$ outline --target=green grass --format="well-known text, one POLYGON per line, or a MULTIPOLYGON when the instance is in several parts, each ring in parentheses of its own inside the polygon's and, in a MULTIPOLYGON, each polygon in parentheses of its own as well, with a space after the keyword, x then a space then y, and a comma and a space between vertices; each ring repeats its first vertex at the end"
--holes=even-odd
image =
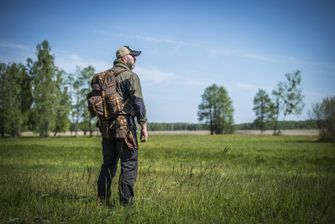
MULTIPOLYGON (((151 136, 148 143, 140 145, 139 156, 139 171, 136 186, 136 200, 133 207, 122 207, 117 203, 112 207, 102 206, 96 203, 96 184, 102 158, 99 138, 54 138, 42 139, 38 138, 0 139, 0 223, 335 223, 335 144, 329 143, 313 142, 313 137, 267 136, 232 136, 151 136)), ((117 179, 114 179, 112 201, 118 202, 117 179)))

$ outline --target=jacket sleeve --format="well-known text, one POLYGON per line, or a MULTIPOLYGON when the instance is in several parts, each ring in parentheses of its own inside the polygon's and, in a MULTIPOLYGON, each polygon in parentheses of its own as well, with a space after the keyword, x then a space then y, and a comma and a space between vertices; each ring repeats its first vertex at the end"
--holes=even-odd
POLYGON ((134 106, 134 109, 135 115, 137 118, 138 123, 144 123, 147 121, 145 104, 144 103, 142 92, 140 81, 140 80, 137 74, 133 73, 130 85, 130 89, 131 99, 134 106))

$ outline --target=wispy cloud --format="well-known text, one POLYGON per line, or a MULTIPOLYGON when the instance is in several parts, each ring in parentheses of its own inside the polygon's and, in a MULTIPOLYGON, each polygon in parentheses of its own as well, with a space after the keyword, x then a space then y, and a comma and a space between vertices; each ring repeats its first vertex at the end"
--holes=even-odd
POLYGON ((143 81, 152 85, 172 85, 176 86, 177 85, 198 86, 203 86, 210 82, 206 81, 194 78, 189 78, 195 76, 185 74, 181 75, 173 72, 165 71, 155 68, 136 67, 135 70, 140 76, 143 81))
POLYGON ((143 40, 149 42, 156 43, 160 43, 174 45, 178 47, 181 46, 189 46, 189 44, 185 42, 180 41, 167 38, 168 37, 153 36, 137 34, 133 36, 135 37, 134 38, 141 40, 143 40))
POLYGON ((235 82, 227 80, 214 80, 203 78, 199 78, 199 76, 195 74, 194 75, 188 74, 181 74, 173 72, 164 71, 157 68, 152 68, 136 67, 135 72, 139 74, 141 79, 144 83, 148 83, 152 85, 173 85, 175 88, 177 84, 182 85, 198 87, 205 88, 210 85, 214 83, 229 83, 229 87, 230 86, 237 91, 247 91, 253 94, 257 92, 259 88, 267 89, 269 88, 258 86, 254 84, 250 83, 235 82))
POLYGON ((34 48, 34 46, 29 45, 19 44, 11 42, 5 41, 0 41, 0 48, 8 48, 20 50, 33 50, 34 48))
POLYGON ((243 54, 236 54, 235 56, 243 58, 251 59, 255 60, 268 62, 281 63, 286 63, 289 61, 283 60, 282 60, 278 58, 271 56, 265 55, 253 54, 249 53, 245 53, 243 54))
POLYGON ((173 80, 177 79, 177 75, 171 72, 167 72, 159 70, 154 68, 150 68, 136 67, 135 70, 135 72, 140 74, 142 80, 148 82, 152 84, 168 84, 172 82, 173 80))
POLYGON ((201 44, 182 41, 176 40, 169 38, 165 37, 161 37, 157 35, 143 34, 136 34, 135 37, 142 40, 147 41, 154 43, 168 44, 172 45, 176 48, 185 47, 189 47, 198 49, 206 52, 211 55, 223 56, 228 57, 234 57, 243 59, 247 59, 264 62, 284 64, 294 64, 305 65, 316 66, 329 69, 335 69, 334 63, 323 62, 303 60, 292 56, 274 55, 266 54, 262 54, 255 52, 246 52, 225 48, 219 46, 213 47, 208 44, 201 44))
POLYGON ((167 44, 172 46, 175 48, 188 47, 205 50, 209 50, 208 49, 207 47, 203 45, 198 43, 194 43, 187 41, 176 40, 172 38, 155 34, 142 33, 138 33, 134 35, 133 38, 140 40, 141 40, 152 43, 167 44))
POLYGON ((263 54, 256 52, 246 52, 226 48, 218 46, 213 47, 208 43, 194 43, 189 41, 185 41, 174 39, 170 37, 149 33, 131 33, 113 32, 101 30, 95 31, 101 35, 109 36, 121 38, 126 38, 135 39, 147 42, 154 44, 161 44, 170 45, 173 49, 178 50, 183 47, 188 47, 197 49, 207 53, 210 55, 215 55, 219 56, 232 57, 244 59, 249 59, 255 61, 282 64, 308 65, 331 69, 335 69, 335 65, 332 63, 322 62, 308 61, 297 58, 296 57, 279 55, 263 54))
POLYGON ((97 31, 96 32, 102 35, 114 37, 129 38, 140 40, 152 43, 160 44, 164 44, 173 45, 173 46, 178 48, 184 46, 186 46, 197 47, 197 46, 188 42, 187 42, 176 40, 173 39, 168 37, 155 34, 141 33, 133 33, 130 35, 123 33, 119 33, 101 30, 97 31))
POLYGON ((211 55, 217 55, 221 56, 242 58, 260 61, 275 63, 284 63, 295 62, 298 60, 291 57, 266 55, 262 54, 247 52, 240 52, 233 50, 216 46, 216 47, 211 46, 208 44, 204 44, 194 43, 187 41, 183 41, 155 34, 141 33, 132 33, 131 35, 127 35, 123 33, 118 33, 99 30, 101 31, 96 31, 100 34, 109 36, 127 38, 131 38, 148 42, 155 44, 165 44, 170 45, 177 49, 184 47, 189 47, 198 49, 206 52, 211 55))
POLYGON ((104 60, 95 58, 88 58, 82 57, 77 54, 60 54, 56 56, 55 60, 55 64, 59 67, 67 72, 74 72, 78 65, 81 69, 90 65, 94 67, 95 68, 97 72, 105 70, 110 67, 111 67, 111 64, 104 60))
POLYGON ((183 47, 190 47, 199 49, 204 48, 198 44, 194 44, 189 42, 172 39, 172 38, 155 34, 141 33, 133 33, 129 34, 118 32, 113 32, 100 30, 95 32, 101 35, 119 38, 126 39, 135 39, 141 41, 147 42, 151 44, 161 44, 170 46, 173 49, 177 51, 183 47))
POLYGON ((26 63, 26 59, 29 57, 33 58, 34 54, 34 47, 30 45, 14 43, 15 42, 5 41, 0 41, 0 59, 2 63, 26 63))
POLYGON ((236 82, 238 83, 234 83, 234 84, 236 87, 237 88, 241 90, 248 91, 252 91, 250 92, 256 93, 259 88, 258 86, 252 84, 244 83, 236 82))
POLYGON ((261 54, 244 52, 236 51, 228 49, 217 48, 213 48, 207 47, 208 48, 203 48, 207 51, 212 55, 216 55, 229 57, 235 57, 245 59, 249 59, 259 61, 275 63, 284 63, 297 62, 297 59, 296 59, 292 57, 280 56, 276 56, 261 54))
MULTIPOLYGON (((106 69, 112 66, 111 64, 104 60, 96 58, 86 58, 79 55, 75 53, 71 53, 60 50, 53 50, 52 52, 55 56, 55 63, 59 68, 64 70, 67 72, 74 72, 77 66, 83 68, 92 65, 97 71, 101 71, 106 69)), ((0 58, 5 62, 20 62, 24 63, 25 60, 29 57, 34 57, 35 46, 5 41, 0 41, 0 48, 10 49, 6 52, 0 52, 0 58)))

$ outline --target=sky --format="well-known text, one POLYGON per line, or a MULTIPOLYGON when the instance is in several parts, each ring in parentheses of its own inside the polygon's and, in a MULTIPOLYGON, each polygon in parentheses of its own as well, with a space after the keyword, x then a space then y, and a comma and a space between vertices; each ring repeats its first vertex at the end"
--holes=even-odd
POLYGON ((301 70, 303 92, 306 105, 302 114, 288 116, 289 120, 303 120, 309 118, 308 113, 313 105, 328 96, 335 96, 335 1, 293 1, 186 1, 131 1, 62 1, 36 0, 32 1, 0 0, 0 62, 5 63, 19 62, 24 63, 28 57, 36 59, 36 45, 45 40, 49 42, 57 66, 69 73, 74 72, 77 65, 81 68, 91 65, 99 72, 112 67, 116 49, 123 45, 128 45, 143 52, 138 58, 134 71, 140 76, 147 112, 148 120, 152 122, 198 122, 197 111, 205 88, 215 83, 226 88, 233 102, 235 123, 251 122, 256 118, 253 109, 253 99, 259 88, 270 93, 280 81, 285 81, 285 74, 301 70))

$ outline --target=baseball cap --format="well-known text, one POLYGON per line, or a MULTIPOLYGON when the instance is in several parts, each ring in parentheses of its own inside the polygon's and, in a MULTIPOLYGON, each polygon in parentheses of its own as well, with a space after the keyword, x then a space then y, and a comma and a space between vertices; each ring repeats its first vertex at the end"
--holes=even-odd
POLYGON ((118 58, 118 59, 129 54, 135 56, 139 56, 141 53, 141 51, 132 49, 131 47, 127 46, 123 46, 119 48, 116 52, 116 58, 118 58))

